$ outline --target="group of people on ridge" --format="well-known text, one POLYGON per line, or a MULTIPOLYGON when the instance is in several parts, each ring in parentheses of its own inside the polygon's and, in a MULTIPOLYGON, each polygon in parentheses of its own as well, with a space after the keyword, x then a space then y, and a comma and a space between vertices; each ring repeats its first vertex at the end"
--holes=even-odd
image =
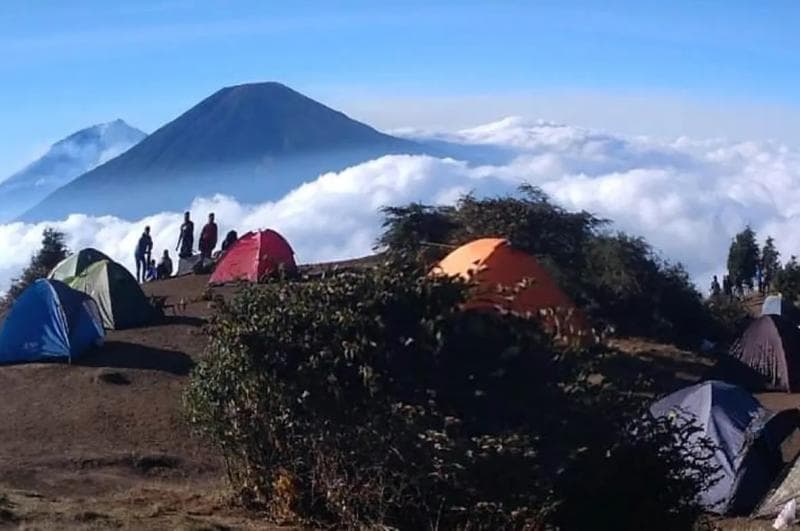
MULTIPOLYGON (((166 248, 157 266, 155 260, 151 258, 153 243, 150 233, 150 227, 146 226, 143 233, 139 239, 135 250, 136 272, 137 281, 146 282, 170 277, 173 272, 173 263, 166 248)), ((210 260, 218 241, 218 231, 214 213, 209 213, 208 221, 201 230, 198 246, 201 260, 210 260)), ((179 258, 183 259, 192 257, 194 244, 194 224, 188 211, 184 215, 184 220, 180 228, 179 236, 176 248, 179 258)), ((225 252, 237 239, 236 231, 230 231, 222 243, 221 251, 225 252)))

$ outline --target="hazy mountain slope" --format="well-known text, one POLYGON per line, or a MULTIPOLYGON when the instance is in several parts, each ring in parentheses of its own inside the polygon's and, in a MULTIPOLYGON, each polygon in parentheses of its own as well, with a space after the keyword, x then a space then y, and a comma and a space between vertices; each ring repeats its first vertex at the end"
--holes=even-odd
POLYGON ((354 164, 390 153, 418 153, 424 149, 418 144, 381 133, 278 83, 269 82, 236 86, 220 90, 161 128, 126 153, 86 173, 55 192, 21 217, 27 221, 58 218, 73 212, 99 215, 108 214, 131 217, 184 208, 196 197, 222 193, 230 194, 247 201, 275 200, 292 189, 324 172, 337 171, 354 164))
POLYGON ((12 219, 36 204, 52 192, 84 173, 124 152, 147 136, 141 131, 120 120, 107 123, 95 125, 79 131, 53 144, 43 156, 12 176, 0 182, 0 223, 12 219))

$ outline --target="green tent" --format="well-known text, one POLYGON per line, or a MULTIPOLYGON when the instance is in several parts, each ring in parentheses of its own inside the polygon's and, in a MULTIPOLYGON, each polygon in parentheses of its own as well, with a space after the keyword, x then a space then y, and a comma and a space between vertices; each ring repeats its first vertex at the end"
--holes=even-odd
POLYGON ((86 248, 69 256, 57 264, 49 274, 48 278, 62 281, 81 274, 90 266, 95 263, 104 260, 112 260, 103 253, 93 248, 86 248))
POLYGON ((102 260, 91 265, 82 273, 65 281, 72 288, 90 295, 97 302, 103 322, 104 327, 110 329, 117 329, 130 328, 145 325, 153 321, 157 314, 133 276, 121 265, 109 260, 102 260))

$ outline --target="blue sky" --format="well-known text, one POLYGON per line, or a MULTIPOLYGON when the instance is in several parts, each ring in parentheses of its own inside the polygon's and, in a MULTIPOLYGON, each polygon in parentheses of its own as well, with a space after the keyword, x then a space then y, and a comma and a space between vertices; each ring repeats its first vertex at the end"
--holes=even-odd
POLYGON ((421 126, 463 126, 513 113, 632 133, 772 137, 800 145, 800 1, 631 2, 525 2, 499 1, 307 2, 148 0, 117 2, 81 0, 3 0, 0 11, 0 179, 29 160, 54 141, 79 128, 120 117, 149 133, 222 86, 256 80, 277 80, 380 127, 421 126))

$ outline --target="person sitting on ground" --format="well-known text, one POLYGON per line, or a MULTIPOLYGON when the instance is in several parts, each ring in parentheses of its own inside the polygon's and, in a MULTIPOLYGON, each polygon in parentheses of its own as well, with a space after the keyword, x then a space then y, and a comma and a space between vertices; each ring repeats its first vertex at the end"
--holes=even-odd
POLYGON ((153 281, 157 279, 157 271, 156 264, 155 260, 150 260, 146 273, 145 278, 145 282, 149 282, 153 281))
POLYGON ((210 259, 212 255, 213 250, 216 246, 218 238, 218 232, 214 213, 210 213, 208 217, 208 222, 202 229, 199 242, 199 248, 202 259, 210 259))
POLYGON ((221 250, 214 254, 214 258, 218 259, 227 252, 234 243, 238 240, 238 236, 236 230, 232 230, 227 233, 225 238, 221 244, 221 250))
POLYGON ((231 229, 227 234, 224 240, 221 245, 221 250, 224 252, 228 250, 238 239, 237 231, 231 229))
POLYGON ((173 270, 173 264, 167 250, 165 249, 159 264, 158 264, 156 273, 158 279, 165 279, 171 277, 173 270))
POLYGON ((184 217, 184 222, 180 228, 180 233, 178 243, 175 250, 179 252, 179 258, 188 258, 192 256, 192 252, 194 237, 194 225, 190 218, 190 212, 186 211, 184 217))
POLYGON ((142 282, 146 273, 147 265, 150 262, 153 243, 150 234, 150 227, 146 226, 143 233, 138 241, 135 251, 136 273, 137 282, 142 282))

